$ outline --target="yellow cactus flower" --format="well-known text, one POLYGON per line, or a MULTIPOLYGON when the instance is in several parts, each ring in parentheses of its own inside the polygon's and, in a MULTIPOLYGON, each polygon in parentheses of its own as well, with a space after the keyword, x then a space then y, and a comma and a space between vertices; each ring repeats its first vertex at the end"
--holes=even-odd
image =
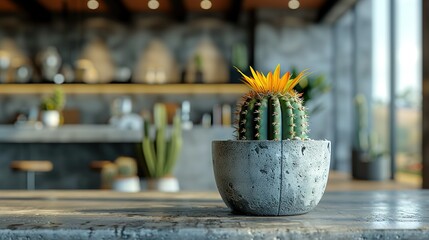
POLYGON ((241 71, 237 68, 238 71, 243 77, 242 81, 251 88, 254 92, 258 93, 273 94, 286 94, 288 93, 294 95, 296 94, 293 89, 306 74, 306 70, 302 71, 295 78, 291 78, 291 73, 287 72, 282 76, 280 76, 280 63, 275 69, 274 73, 270 72, 266 75, 260 72, 256 71, 251 67, 250 68, 252 76, 247 76, 241 71))

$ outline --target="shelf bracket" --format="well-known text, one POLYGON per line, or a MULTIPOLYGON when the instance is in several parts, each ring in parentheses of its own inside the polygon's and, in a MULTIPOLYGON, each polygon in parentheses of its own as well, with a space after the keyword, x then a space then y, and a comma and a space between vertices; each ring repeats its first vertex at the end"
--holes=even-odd
POLYGON ((316 23, 320 23, 322 22, 329 23, 333 23, 356 4, 357 0, 326 0, 326 1, 322 6, 319 11, 315 20, 316 23))

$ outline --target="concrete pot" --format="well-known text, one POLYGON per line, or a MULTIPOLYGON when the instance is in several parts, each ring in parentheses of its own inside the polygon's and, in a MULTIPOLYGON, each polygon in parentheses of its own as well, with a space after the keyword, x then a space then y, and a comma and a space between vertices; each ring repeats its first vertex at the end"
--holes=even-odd
POLYGON ((267 215, 271 216, 286 215, 294 215, 306 213, 313 209, 319 202, 325 190, 329 173, 331 149, 329 141, 301 140, 265 141, 252 140, 248 141, 242 140, 212 141, 212 152, 214 172, 217 187, 226 205, 235 212, 250 215, 267 215))

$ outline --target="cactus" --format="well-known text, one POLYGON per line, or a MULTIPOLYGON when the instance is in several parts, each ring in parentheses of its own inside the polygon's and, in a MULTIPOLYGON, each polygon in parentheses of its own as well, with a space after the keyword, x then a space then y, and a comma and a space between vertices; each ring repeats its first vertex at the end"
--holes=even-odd
POLYGON ((238 108, 238 122, 237 124, 238 140, 263 140, 308 139, 308 117, 300 95, 296 92, 293 89, 305 75, 305 71, 301 72, 297 77, 292 79, 289 71, 280 78, 280 66, 278 65, 273 73, 269 72, 266 76, 250 67, 253 77, 249 77, 244 74, 238 69, 237 70, 243 75, 243 81, 252 89, 250 93, 246 94, 238 108))
POLYGON ((101 170, 101 188, 104 189, 112 189, 112 187, 114 180, 116 177, 118 173, 118 170, 116 164, 112 163, 111 163, 104 165, 102 169, 101 170))
POLYGON ((113 162, 104 165, 101 170, 101 189, 112 189, 113 183, 116 179, 133 178, 137 177, 137 167, 136 160, 130 157, 120 156, 113 162))
POLYGON ((137 166, 136 162, 133 158, 127 157, 125 157, 121 156, 123 157, 118 157, 115 161, 115 162, 117 169, 117 176, 121 178, 124 178, 133 177, 137 175, 137 166))
POLYGON ((154 119, 156 131, 155 135, 155 139, 151 139, 150 133, 151 125, 147 119, 144 120, 144 129, 141 149, 142 149, 148 176, 154 178, 163 177, 171 173, 179 155, 182 144, 180 116, 176 115, 173 119, 173 127, 170 134, 170 138, 167 137, 167 114, 165 104, 156 104, 154 108, 154 119))

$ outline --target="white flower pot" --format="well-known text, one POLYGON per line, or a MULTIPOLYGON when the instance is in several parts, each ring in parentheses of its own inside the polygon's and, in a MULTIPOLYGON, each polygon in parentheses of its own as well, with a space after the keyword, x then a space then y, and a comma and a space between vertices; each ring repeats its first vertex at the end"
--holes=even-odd
POLYGON ((59 126, 60 122, 60 114, 58 111, 54 110, 49 110, 45 111, 42 111, 41 116, 42 124, 43 122, 44 126, 54 128, 59 126))
POLYGON ((112 189, 116 191, 123 192, 136 192, 140 191, 140 182, 138 177, 136 175, 135 177, 123 178, 118 178, 113 182, 112 189))
POLYGON ((148 179, 142 180, 141 184, 143 190, 155 191, 166 192, 178 192, 180 189, 178 180, 174 177, 162 177, 164 178, 152 179, 148 179))

